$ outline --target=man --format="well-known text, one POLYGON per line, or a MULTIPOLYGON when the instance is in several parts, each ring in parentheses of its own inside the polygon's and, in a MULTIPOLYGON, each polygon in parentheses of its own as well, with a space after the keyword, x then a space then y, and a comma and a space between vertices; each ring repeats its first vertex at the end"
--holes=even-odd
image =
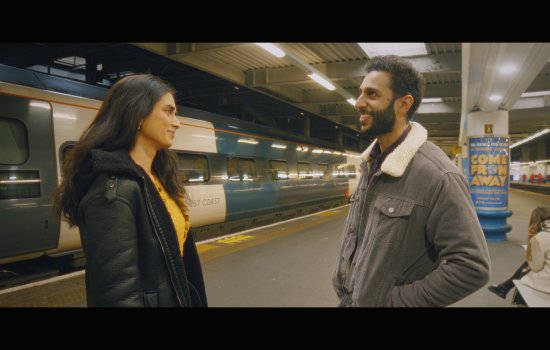
POLYGON ((351 205, 344 231, 342 245, 332 282, 342 306, 406 307, 428 307, 445 306, 458 301, 485 285, 489 281, 490 263, 486 242, 471 200, 466 180, 459 170, 439 148, 427 140, 427 132, 420 124, 410 121, 421 101, 424 88, 424 80, 409 62, 397 56, 377 56, 367 63, 367 73, 360 87, 360 94, 355 106, 360 116, 361 131, 377 137, 362 155, 362 175, 357 188, 351 199, 351 205))

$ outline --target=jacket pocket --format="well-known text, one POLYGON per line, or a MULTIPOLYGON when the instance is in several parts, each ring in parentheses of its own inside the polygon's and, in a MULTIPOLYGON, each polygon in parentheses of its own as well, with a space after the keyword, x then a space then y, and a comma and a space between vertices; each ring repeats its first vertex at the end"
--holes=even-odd
POLYGON ((422 279, 426 277, 430 273, 436 269, 440 265, 444 265, 447 263, 446 260, 440 260, 434 246, 433 244, 429 249, 404 270, 399 277, 396 282, 397 286, 409 284, 422 279))
POLYGON ((158 291, 144 291, 144 301, 145 307, 158 307, 159 303, 158 302, 158 291))
POLYGON ((403 238, 405 232, 412 212, 414 208, 414 203, 412 202, 390 197, 380 196, 374 202, 374 207, 378 214, 379 218, 377 226, 373 228, 375 238, 378 242, 385 243, 389 243, 399 241, 403 238))

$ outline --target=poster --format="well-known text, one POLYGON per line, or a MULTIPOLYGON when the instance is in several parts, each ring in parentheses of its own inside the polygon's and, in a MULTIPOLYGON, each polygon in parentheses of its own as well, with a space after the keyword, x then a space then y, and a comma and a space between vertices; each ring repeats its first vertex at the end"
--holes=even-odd
POLYGON ((508 137, 489 136, 485 137, 470 137, 468 141, 469 152, 468 153, 468 159, 469 183, 472 200, 476 209, 486 209, 490 210, 507 209, 508 203, 509 169, 509 141, 508 137))

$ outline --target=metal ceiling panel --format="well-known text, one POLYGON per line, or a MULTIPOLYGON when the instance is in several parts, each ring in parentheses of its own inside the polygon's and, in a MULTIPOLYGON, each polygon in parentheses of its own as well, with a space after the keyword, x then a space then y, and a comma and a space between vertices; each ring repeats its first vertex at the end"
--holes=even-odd
MULTIPOLYGON (((369 59, 356 42, 327 43, 323 42, 289 42, 275 43, 304 63, 299 67, 290 57, 276 58, 254 43, 157 43, 25 43, 0 43, 0 63, 26 68, 51 61, 51 67, 60 68, 53 63, 55 59, 72 56, 92 57, 104 67, 99 74, 104 78, 120 77, 126 72, 151 72, 171 80, 177 88, 180 98, 194 105, 208 107, 212 110, 236 115, 244 110, 254 111, 255 115, 265 114, 268 119, 286 118, 292 108, 347 125, 353 133, 357 127, 353 107, 346 102, 345 92, 356 98, 365 72, 364 68, 369 59), (307 77, 307 64, 327 76, 341 89, 336 92, 328 91, 307 77)), ((429 134, 443 137, 456 137, 458 130, 449 136, 450 128, 457 126, 462 98, 463 68, 462 56, 470 51, 461 43, 431 42, 426 44, 428 55, 411 57, 411 61, 422 71, 427 83, 426 97, 443 97, 443 105, 423 109, 417 118, 420 122, 425 121, 429 134), (434 119, 426 119, 424 115, 434 119)), ((540 96, 540 100, 522 104, 522 109, 516 109, 510 112, 510 134, 531 133, 550 123, 550 98, 540 96)), ((550 64, 546 62, 526 91, 537 91, 550 90, 550 64)), ((470 84, 477 80, 477 85, 485 85, 491 79, 497 82, 499 75, 487 75, 488 65, 486 60, 479 59, 483 71, 471 75, 470 84)), ((76 67, 71 70, 70 79, 86 74, 81 68, 76 67)), ((521 69, 529 69, 531 65, 527 59, 521 69)), ((519 95, 521 86, 512 91, 511 95, 519 95)), ((471 94, 477 87, 473 85, 467 89, 471 94)), ((492 60, 497 56, 505 57, 497 53, 490 54, 492 60)), ((489 47, 495 44, 475 44, 489 47)), ((506 44, 510 47, 516 44, 506 44)))

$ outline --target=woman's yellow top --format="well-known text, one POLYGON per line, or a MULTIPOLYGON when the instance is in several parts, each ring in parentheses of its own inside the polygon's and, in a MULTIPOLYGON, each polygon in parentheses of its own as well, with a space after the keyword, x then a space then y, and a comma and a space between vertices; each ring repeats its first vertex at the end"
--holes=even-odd
POLYGON ((152 178, 153 182, 169 213, 173 223, 175 230, 177 234, 179 248, 181 256, 183 256, 183 248, 187 235, 189 229, 189 225, 188 220, 186 222, 186 217, 177 203, 173 200, 165 189, 161 182, 154 175, 152 178))

